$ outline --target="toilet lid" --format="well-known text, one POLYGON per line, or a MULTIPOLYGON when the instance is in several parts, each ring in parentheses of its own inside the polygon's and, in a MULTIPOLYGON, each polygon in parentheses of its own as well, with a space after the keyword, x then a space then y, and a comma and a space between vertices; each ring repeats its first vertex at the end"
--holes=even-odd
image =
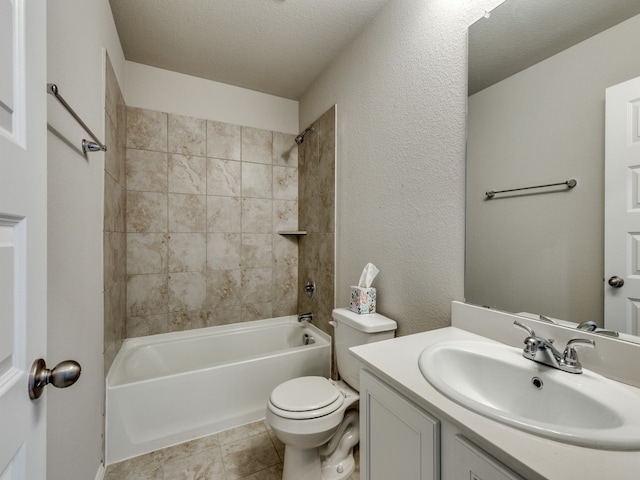
POLYGON ((273 405, 281 410, 289 412, 313 412, 321 410, 325 415, 334 411, 342 405, 344 398, 338 389, 326 378, 317 376, 309 376, 296 378, 285 382, 276 387, 271 394, 270 400, 273 405))

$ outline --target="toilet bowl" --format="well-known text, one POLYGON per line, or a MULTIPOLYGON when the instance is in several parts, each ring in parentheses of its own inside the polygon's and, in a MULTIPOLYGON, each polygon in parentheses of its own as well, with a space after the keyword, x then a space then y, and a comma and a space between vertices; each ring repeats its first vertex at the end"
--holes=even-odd
POLYGON ((283 480, 339 480, 348 479, 355 467, 351 450, 359 442, 358 427, 358 411, 350 407, 358 406, 359 394, 342 381, 335 381, 322 377, 300 377, 286 382, 275 388, 269 399, 266 419, 274 433, 285 445, 285 455, 283 473, 283 480))
POLYGON ((395 322, 379 314, 360 315, 342 308, 333 310, 337 366, 343 380, 336 381, 322 377, 299 377, 280 384, 272 392, 267 405, 266 419, 274 433, 286 446, 282 480, 347 480, 354 470, 353 448, 359 441, 359 416, 358 411, 360 362, 348 353, 348 347, 393 338, 396 327, 395 322))

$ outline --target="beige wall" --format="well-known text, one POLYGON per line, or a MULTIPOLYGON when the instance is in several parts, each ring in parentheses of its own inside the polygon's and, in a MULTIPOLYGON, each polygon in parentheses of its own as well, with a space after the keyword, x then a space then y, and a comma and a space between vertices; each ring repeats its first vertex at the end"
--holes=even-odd
POLYGON ((296 101, 217 82, 178 73, 158 68, 127 61, 125 65, 126 79, 126 101, 128 106, 165 112, 174 114, 208 119, 233 124, 294 134, 298 134, 298 102, 296 101))
POLYGON ((527 69, 472 96, 469 101, 468 225, 467 267, 465 287, 467 301, 513 312, 527 311, 580 323, 589 320, 603 324, 604 185, 605 89, 640 75, 640 64, 628 60, 637 56, 636 50, 640 39, 640 16, 637 16, 527 69), (577 179, 577 187, 551 194, 519 196, 485 201, 485 191, 561 182, 571 178, 577 179))
MULTIPOLYGON (((80 149, 80 140, 87 135, 53 97, 48 97, 48 224, 48 345, 47 364, 53 365, 68 358, 76 360, 82 365, 82 376, 72 388, 47 390, 47 479, 52 480, 90 480, 95 478, 102 458, 102 415, 104 398, 103 341, 103 224, 104 154, 94 153, 84 156, 80 149)), ((117 77, 122 80, 124 59, 107 0, 71 0, 47 3, 47 80, 58 85, 61 94, 100 138, 104 140, 104 49, 108 50, 117 77)))
POLYGON ((349 286, 357 282, 365 263, 372 262, 381 269, 374 284, 378 289, 378 310, 399 322, 398 333, 403 335, 450 324, 450 301, 463 299, 466 67, 466 38, 468 25, 482 16, 484 9, 497 5, 500 1, 424 0, 399 0, 389 2, 369 26, 329 66, 300 100, 300 127, 307 125, 333 104, 337 104, 337 225, 336 304, 343 307, 349 303, 349 286))
POLYGON ((144 109, 129 108, 127 118, 127 307, 126 336, 131 337, 296 314, 298 244, 276 233, 282 230, 296 230, 298 226, 298 151, 294 135, 144 109))

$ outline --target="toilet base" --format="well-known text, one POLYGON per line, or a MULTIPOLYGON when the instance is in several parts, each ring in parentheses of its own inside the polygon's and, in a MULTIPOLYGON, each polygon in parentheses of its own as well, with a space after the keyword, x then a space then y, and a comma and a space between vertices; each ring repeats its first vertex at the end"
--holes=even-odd
POLYGON ((283 467, 283 473, 282 480, 321 480, 322 477, 320 457, 317 448, 309 449, 300 449, 286 444, 285 449, 285 455, 283 467))
POLYGON ((285 448, 285 455, 282 480, 347 480, 355 469, 355 462, 352 449, 347 457, 337 464, 321 464, 321 459, 317 448, 313 449, 299 449, 287 445, 285 448))
POLYGON ((285 445, 285 454, 282 480, 347 480, 355 469, 355 461, 353 455, 353 449, 359 440, 358 412, 350 409, 345 416, 336 433, 329 442, 317 448, 302 449, 289 445, 285 445))

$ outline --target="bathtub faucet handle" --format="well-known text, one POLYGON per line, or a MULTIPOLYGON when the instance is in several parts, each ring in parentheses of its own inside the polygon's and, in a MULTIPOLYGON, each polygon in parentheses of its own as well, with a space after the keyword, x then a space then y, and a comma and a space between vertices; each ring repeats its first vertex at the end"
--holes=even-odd
POLYGON ((298 315, 298 322, 306 321, 308 322, 312 322, 313 320, 313 315, 310 311, 309 313, 306 313, 298 315))

